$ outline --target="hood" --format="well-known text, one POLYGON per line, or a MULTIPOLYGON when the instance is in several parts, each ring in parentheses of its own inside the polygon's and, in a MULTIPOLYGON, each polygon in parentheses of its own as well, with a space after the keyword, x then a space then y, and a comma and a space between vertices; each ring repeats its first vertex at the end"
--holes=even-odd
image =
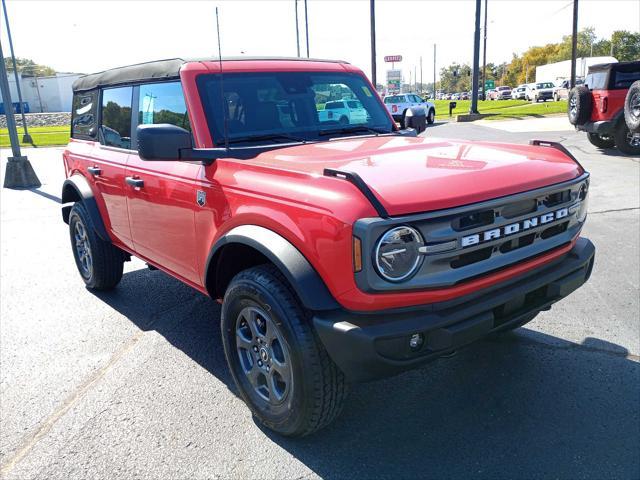
POLYGON ((247 163, 317 176, 322 176, 325 168, 354 172, 359 175, 377 197, 391 216, 444 209, 474 203, 534 189, 573 179, 583 173, 581 166, 559 150, 549 147, 481 142, 469 142, 430 138, 414 138, 395 136, 380 136, 343 139, 297 146, 265 152, 247 163))

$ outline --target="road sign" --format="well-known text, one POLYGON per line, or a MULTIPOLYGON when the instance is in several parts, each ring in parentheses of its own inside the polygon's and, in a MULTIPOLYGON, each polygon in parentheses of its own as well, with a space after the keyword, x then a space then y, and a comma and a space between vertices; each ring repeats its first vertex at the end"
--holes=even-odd
POLYGON ((390 56, 386 56, 384 57, 384 61, 388 63, 394 63, 401 62, 402 60, 402 56, 400 55, 394 55, 390 56))
POLYGON ((489 79, 485 80, 485 91, 490 89, 494 89, 495 87, 495 81, 492 79, 489 79))

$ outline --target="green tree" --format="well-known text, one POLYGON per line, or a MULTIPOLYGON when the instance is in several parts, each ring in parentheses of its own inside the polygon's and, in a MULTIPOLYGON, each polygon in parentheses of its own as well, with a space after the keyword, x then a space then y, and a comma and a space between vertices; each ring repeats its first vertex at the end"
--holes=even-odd
MULTIPOLYGON (((25 77, 35 76, 33 75, 42 76, 46 76, 53 75, 57 72, 52 68, 48 66, 35 63, 34 60, 16 57, 16 65, 18 72, 22 73, 25 77)), ((5 57, 4 60, 7 71, 13 73, 13 63, 10 57, 5 57)))
POLYGON ((614 47, 610 48, 612 55, 619 61, 635 61, 640 60, 640 32, 632 32, 620 30, 613 32, 611 40, 609 45, 614 47))

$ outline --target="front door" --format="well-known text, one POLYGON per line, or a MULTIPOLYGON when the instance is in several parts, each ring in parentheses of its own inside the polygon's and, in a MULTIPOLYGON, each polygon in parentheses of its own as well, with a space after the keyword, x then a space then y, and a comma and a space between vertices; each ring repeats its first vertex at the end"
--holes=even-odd
MULTIPOLYGON (((198 162, 158 161, 144 161, 134 151, 129 158, 125 175, 129 221, 135 250, 139 255, 194 284, 200 284, 199 271, 196 260, 195 211, 201 208, 197 202, 197 183, 202 165, 198 162)), ((134 118, 137 124, 170 123, 190 130, 188 117, 180 82, 164 82, 139 85, 134 92, 134 106, 138 113, 134 118)))

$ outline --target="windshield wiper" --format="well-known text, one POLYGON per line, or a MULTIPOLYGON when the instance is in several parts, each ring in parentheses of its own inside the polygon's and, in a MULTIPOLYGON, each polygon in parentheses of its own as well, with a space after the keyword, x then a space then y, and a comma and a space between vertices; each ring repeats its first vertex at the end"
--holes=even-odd
POLYGON ((333 135, 340 134, 346 134, 351 133, 366 132, 371 133, 376 135, 383 134, 392 133, 384 129, 375 128, 362 125, 354 126, 333 129, 320 130, 319 134, 321 136, 333 135))
POLYGON ((303 138, 294 136, 284 133, 271 133, 273 134, 251 135, 247 136, 233 139, 229 139, 229 143, 253 142, 256 141, 276 140, 280 139, 287 140, 295 142, 305 143, 308 141, 303 138))

